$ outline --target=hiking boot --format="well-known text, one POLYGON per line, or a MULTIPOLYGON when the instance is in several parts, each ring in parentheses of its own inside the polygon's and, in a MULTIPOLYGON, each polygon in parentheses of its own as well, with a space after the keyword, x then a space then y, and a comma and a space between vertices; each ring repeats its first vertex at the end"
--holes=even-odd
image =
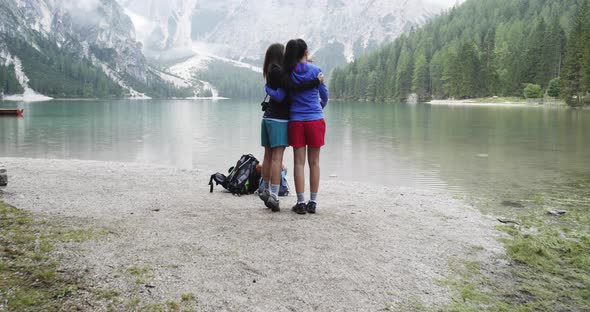
POLYGON ((280 210, 280 203, 278 199, 271 195, 268 199, 266 203, 267 207, 273 211, 271 212, 279 212, 280 210))
POLYGON ((315 214, 316 212, 316 205, 318 205, 314 202, 310 201, 306 206, 307 213, 311 214, 315 214))
POLYGON ((263 190, 265 191, 259 193, 259 197, 265 204, 268 208, 270 208, 267 203, 270 197, 270 192, 266 191, 268 190, 263 190))
POLYGON ((294 206, 293 205, 292 211, 300 215, 302 215, 306 214, 306 204, 304 203, 299 203, 294 206))

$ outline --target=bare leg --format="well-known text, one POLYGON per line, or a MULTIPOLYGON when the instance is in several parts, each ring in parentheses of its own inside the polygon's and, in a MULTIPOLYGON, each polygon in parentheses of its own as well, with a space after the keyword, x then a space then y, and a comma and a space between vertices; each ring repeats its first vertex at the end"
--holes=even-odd
POLYGON ((284 147, 278 147, 272 149, 272 163, 270 172, 271 176, 271 183, 275 185, 280 185, 282 177, 281 172, 282 174, 282 168, 284 152, 286 148, 284 147))
POLYGON ((308 147, 308 159, 310 170, 310 190, 312 193, 316 193, 319 191, 320 175, 320 154, 321 148, 317 147, 308 147))
POLYGON ((305 173, 306 151, 306 147, 301 147, 299 148, 294 148, 294 169, 295 187, 297 193, 305 193, 305 173))
POLYGON ((262 173, 264 182, 266 182, 270 183, 271 179, 271 175, 272 155, 272 150, 269 148, 265 148, 264 157, 262 168, 262 173))

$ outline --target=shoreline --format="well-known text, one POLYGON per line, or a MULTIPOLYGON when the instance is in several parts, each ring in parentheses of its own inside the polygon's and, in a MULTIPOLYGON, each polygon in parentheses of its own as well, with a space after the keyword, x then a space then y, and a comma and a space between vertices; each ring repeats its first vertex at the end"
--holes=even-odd
POLYGON ((535 102, 535 101, 528 102, 525 100, 515 101, 505 100, 505 98, 478 98, 474 99, 456 100, 451 99, 439 100, 432 100, 424 104, 435 105, 458 106, 487 106, 510 107, 543 107, 552 106, 550 107, 559 106, 566 106, 564 102, 560 100, 555 101, 550 103, 543 103, 539 101, 535 102))
POLYGON ((477 259, 491 268, 503 251, 493 220, 448 194, 409 188, 393 188, 362 183, 323 181, 318 215, 297 216, 287 209, 295 197, 282 198, 283 212, 272 215, 255 196, 238 197, 222 192, 220 186, 210 195, 207 185, 208 173, 198 170, 183 170, 154 165, 92 161, 0 158, 8 169, 9 185, 1 194, 0 200, 48 219, 65 220, 72 224, 89 228, 109 228, 109 234, 99 239, 83 242, 76 251, 64 250, 64 267, 87 269, 86 282, 102 289, 115 289, 126 300, 139 299, 143 302, 163 302, 169 298, 177 298, 186 293, 195 293, 200 311, 261 309, 279 311, 316 309, 322 311, 359 309, 370 310, 407 306, 416 300, 426 306, 439 307, 450 303, 452 290, 438 282, 451 277, 452 273, 448 266, 449 258, 468 258, 474 248, 481 249, 477 259), (155 287, 148 292, 136 293, 137 279, 119 272, 140 266, 150 272, 141 281, 155 287))
POLYGON ((171 100, 169 101, 178 100, 210 100, 214 101, 223 100, 229 100, 232 98, 220 97, 199 97, 177 98, 166 98, 162 99, 154 98, 140 98, 136 97, 124 98, 51 98, 43 100, 31 101, 27 101, 20 99, 15 99, 12 95, 8 98, 0 98, 0 102, 30 103, 38 103, 56 101, 105 101, 109 100, 116 101, 146 101, 171 100))
POLYGON ((512 103, 508 102, 498 103, 474 102, 466 100, 432 100, 424 103, 435 106, 487 106, 510 107, 542 107, 542 105, 535 105, 523 103, 512 103))

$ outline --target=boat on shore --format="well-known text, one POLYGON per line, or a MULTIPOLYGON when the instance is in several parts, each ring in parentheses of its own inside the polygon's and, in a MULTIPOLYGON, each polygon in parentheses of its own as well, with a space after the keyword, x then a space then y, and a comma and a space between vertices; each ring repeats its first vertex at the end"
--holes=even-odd
POLYGON ((0 109, 0 116, 13 116, 22 117, 24 112, 24 109, 0 109))

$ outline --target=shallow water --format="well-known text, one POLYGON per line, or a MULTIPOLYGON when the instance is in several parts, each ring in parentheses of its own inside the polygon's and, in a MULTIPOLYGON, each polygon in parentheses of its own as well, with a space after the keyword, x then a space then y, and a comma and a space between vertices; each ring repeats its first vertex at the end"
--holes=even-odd
MULTIPOLYGON (((327 145, 322 152, 322 178, 361 181, 397 186, 407 186, 497 196, 503 198, 517 197, 516 193, 545 191, 557 183, 590 173, 590 112, 557 107, 460 107, 353 102, 332 102, 326 111, 327 129, 327 145)), ((0 117, 0 156, 17 157, 75 159, 154 163, 178 167, 203 169, 207 172, 224 171, 244 153, 252 153, 261 159, 263 150, 259 147, 260 107, 258 101, 184 101, 57 101, 23 104, 0 102, 2 108, 18 106, 25 109, 25 118, 0 117)), ((292 158, 290 149, 285 160, 291 168, 292 158)))

